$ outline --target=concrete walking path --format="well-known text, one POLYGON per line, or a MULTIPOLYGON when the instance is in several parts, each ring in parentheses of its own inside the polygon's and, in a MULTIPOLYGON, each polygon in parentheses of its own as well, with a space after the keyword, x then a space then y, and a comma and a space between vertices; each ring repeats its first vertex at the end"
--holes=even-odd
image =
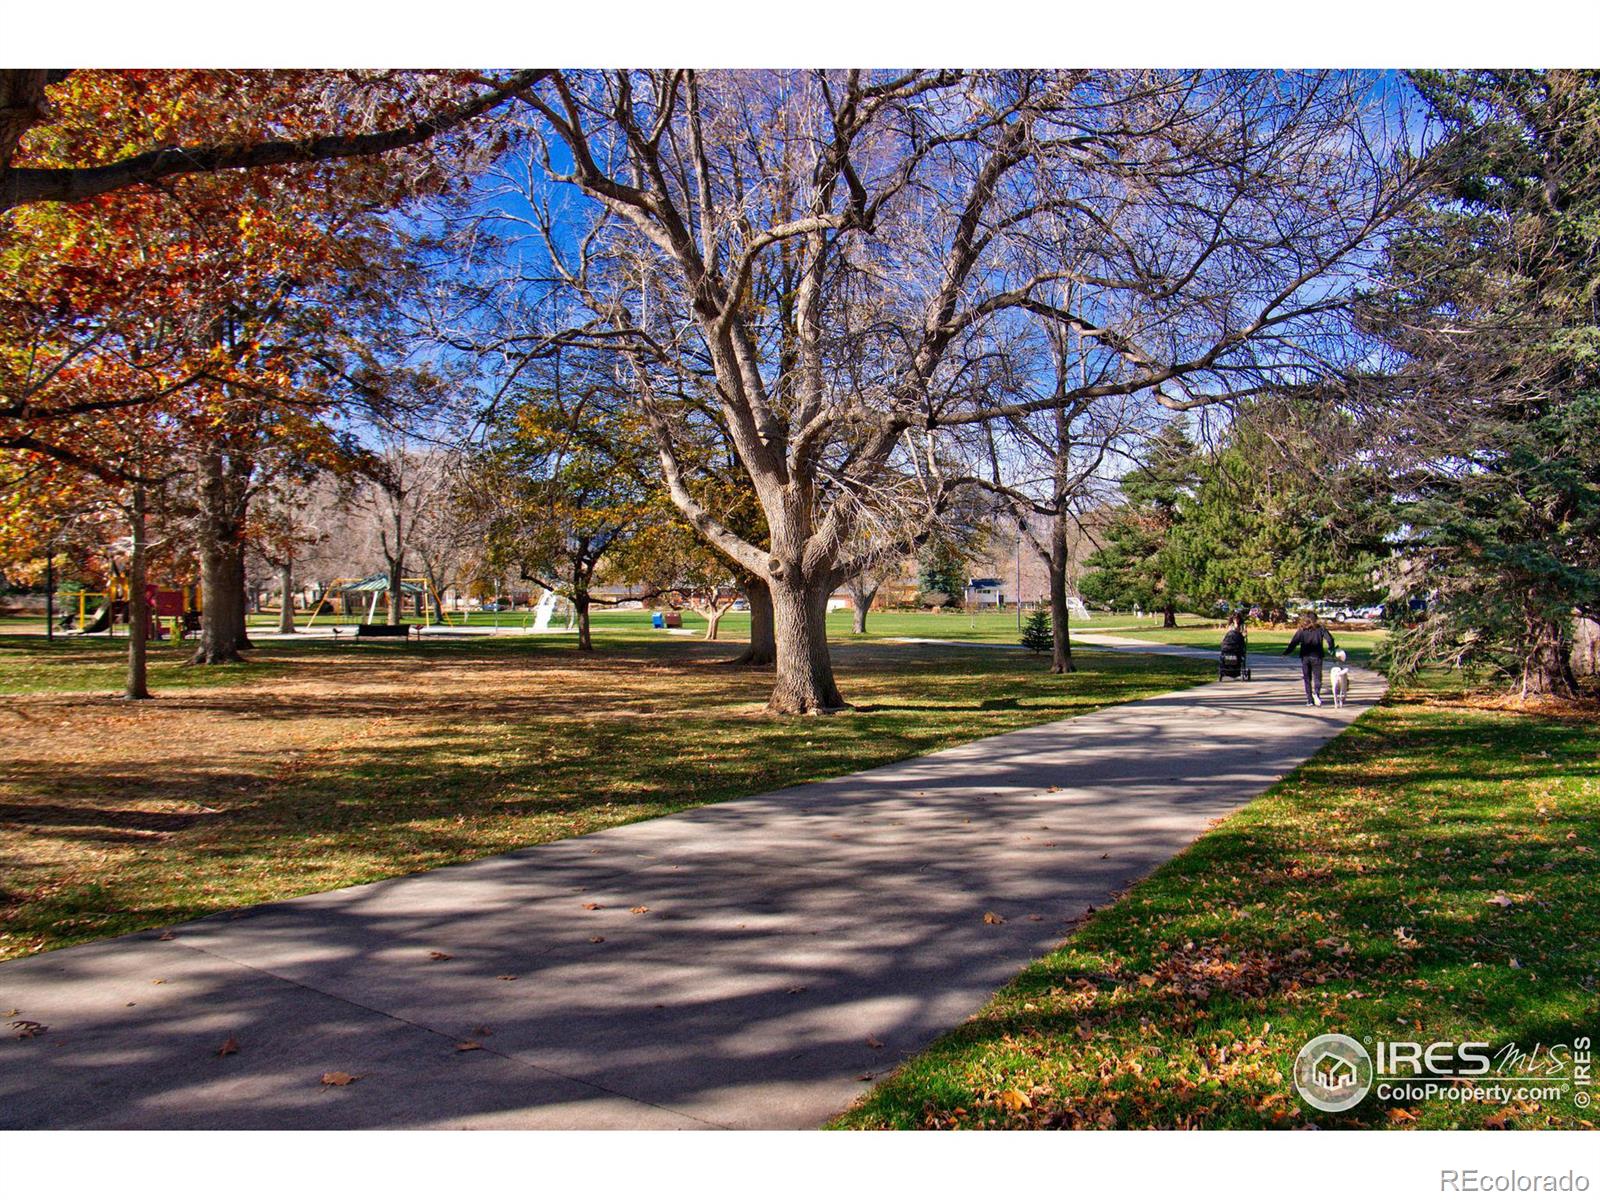
POLYGON ((1345 709, 1303 707, 1294 663, 1259 658, 1253 681, 1205 685, 975 742, 900 763, 412 876, 325 893, 0 964, 0 1012, 48 1027, 33 1037, 0 1039, 0 1128, 480 1127, 567 1128, 816 1127, 935 1036, 967 1018, 1024 965, 1059 942, 1071 921, 1180 851, 1216 819, 1258 794, 1377 700, 1381 679, 1356 671, 1355 699, 1345 709), (344 1086, 320 1083, 326 1071, 357 1077, 344 1086))

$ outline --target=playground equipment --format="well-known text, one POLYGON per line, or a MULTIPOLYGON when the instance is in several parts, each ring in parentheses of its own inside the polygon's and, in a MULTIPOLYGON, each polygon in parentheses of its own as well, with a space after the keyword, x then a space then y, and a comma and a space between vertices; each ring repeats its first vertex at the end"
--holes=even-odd
MULTIPOLYGON (((131 616, 130 589, 126 579, 115 577, 108 584, 105 593, 79 592, 77 628, 67 632, 69 636, 102 633, 111 635, 118 624, 128 624, 131 616), (89 610, 94 600, 101 601, 91 614, 89 610)), ((185 633, 198 629, 202 605, 199 585, 166 590, 150 583, 145 590, 149 619, 148 636, 153 639, 165 639, 169 632, 160 620, 165 617, 180 623, 185 633)))
MULTIPOLYGON (((376 625, 379 604, 386 602, 390 587, 388 574, 379 573, 362 578, 342 578, 334 580, 322 593, 315 604, 311 618, 306 623, 305 628, 310 629, 317 619, 324 615, 360 615, 365 608, 364 624, 376 625), (337 595, 340 613, 334 614, 332 600, 337 595)), ((431 598, 435 610, 447 625, 456 623, 429 581, 420 577, 404 577, 401 582, 402 607, 406 602, 415 603, 419 616, 427 620, 426 605, 431 598)))
POLYGON ((535 609, 532 631, 536 633, 548 632, 550 619, 556 608, 558 597, 555 592, 546 588, 535 609))

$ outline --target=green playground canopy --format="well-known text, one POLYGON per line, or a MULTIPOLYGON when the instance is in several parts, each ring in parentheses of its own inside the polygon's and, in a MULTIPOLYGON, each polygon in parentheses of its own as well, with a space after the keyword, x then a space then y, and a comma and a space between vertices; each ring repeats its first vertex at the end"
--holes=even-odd
MULTIPOLYGON (((372 575, 356 582, 340 584, 331 587, 327 590, 331 592, 371 594, 375 593, 387 593, 390 589, 389 576, 380 573, 372 575)), ((427 594, 424 584, 407 581, 402 581, 401 590, 403 595, 420 596, 427 594)))

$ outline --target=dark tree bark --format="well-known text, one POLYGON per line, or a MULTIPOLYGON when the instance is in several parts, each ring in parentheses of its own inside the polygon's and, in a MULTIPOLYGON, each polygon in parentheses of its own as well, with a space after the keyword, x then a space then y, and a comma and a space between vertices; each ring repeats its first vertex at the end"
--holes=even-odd
POLYGON ((239 639, 243 621, 240 573, 242 566, 238 529, 228 497, 228 481, 224 455, 219 446, 207 449, 200 457, 197 525, 196 530, 201 566, 202 619, 198 646, 191 660, 191 664, 216 664, 241 661, 239 639))
POLYGON ((290 634, 296 631, 293 595, 293 557, 286 557, 279 567, 279 582, 281 597, 281 606, 278 633, 290 634))
POLYGON ((864 635, 867 631, 867 614, 882 583, 874 582, 869 585, 862 577, 858 576, 847 584, 852 601, 853 611, 853 634, 864 635))
POLYGON ((146 586, 147 569, 146 524, 146 494, 143 484, 135 484, 131 517, 132 547, 130 570, 129 607, 130 635, 127 677, 124 696, 129 700, 150 699, 147 683, 147 640, 150 615, 146 586))
POLYGON ((1571 639, 1564 622, 1540 615, 1530 615, 1527 619, 1527 653, 1524 661, 1520 691, 1523 698, 1534 697, 1572 698, 1577 692, 1576 681, 1571 668, 1572 648, 1571 639))
POLYGON ((1168 604, 1163 609, 1163 628, 1176 628, 1177 624, 1174 605, 1168 604))
POLYGON ((573 602, 577 617, 578 631, 578 650, 583 651, 593 651, 590 615, 591 599, 587 588, 581 586, 574 589, 573 602))
POLYGON ((1051 551, 1047 559, 1052 627, 1052 673, 1071 673, 1075 671, 1070 642, 1070 612, 1067 601, 1067 557, 1066 515, 1059 513, 1053 517, 1051 527, 1051 551))
POLYGON ((390 624, 399 623, 403 618, 403 561, 391 560, 389 574, 387 597, 387 619, 390 624))
POLYGON ((827 714, 847 709, 833 677, 826 631, 826 602, 832 590, 830 577, 803 579, 796 573, 778 572, 770 584, 776 641, 776 678, 768 710, 784 715, 827 714))
POLYGON ((750 607, 750 637, 746 650, 727 664, 737 666, 770 666, 776 662, 776 647, 771 593, 765 581, 756 576, 746 576, 740 582, 750 607))
POLYGON ((251 592, 247 584, 245 554, 243 546, 239 545, 234 552, 235 572, 235 591, 238 597, 236 639, 236 645, 240 650, 254 648, 248 633, 248 615, 252 606, 251 592))

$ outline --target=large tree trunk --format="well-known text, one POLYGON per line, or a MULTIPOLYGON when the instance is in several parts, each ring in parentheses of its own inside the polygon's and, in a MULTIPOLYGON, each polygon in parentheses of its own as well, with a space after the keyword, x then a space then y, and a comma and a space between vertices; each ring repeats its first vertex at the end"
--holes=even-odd
POLYGON ((1527 647, 1524 657, 1520 692, 1523 697, 1557 697, 1570 698, 1576 694, 1576 685, 1571 669, 1571 647, 1569 634, 1564 622, 1539 615, 1530 615, 1527 619, 1527 647))
POLYGON ((243 544, 237 546, 234 556, 235 564, 235 581, 234 588, 238 597, 237 616, 236 645, 240 650, 252 648, 253 644, 248 633, 248 615, 252 606, 252 596, 247 584, 245 554, 243 544))
POLYGON ((402 557, 389 559, 389 573, 387 603, 387 622, 392 625, 400 623, 404 619, 403 596, 403 579, 404 561, 402 557))
POLYGON ((1052 533, 1052 553, 1047 562, 1049 581, 1052 628, 1052 673, 1073 673, 1075 669, 1071 649, 1069 628, 1070 614, 1067 602, 1066 557, 1066 540, 1062 517, 1057 515, 1052 533))
POLYGON ((590 598, 586 588, 575 588, 573 603, 577 615, 578 633, 578 650, 590 652, 593 648, 590 617, 590 598))
POLYGON ((750 609, 750 634, 748 648, 735 659, 729 661, 729 665, 752 666, 769 666, 776 662, 776 646, 771 591, 764 580, 752 577, 741 580, 750 609))
POLYGON ((277 632, 284 634, 291 634, 296 632, 294 603, 293 598, 293 559, 287 557, 279 567, 279 584, 281 596, 280 618, 277 632))
POLYGON ((239 582, 241 559, 236 529, 228 506, 224 460, 220 450, 209 451, 200 456, 197 537, 201 567, 201 627, 197 648, 190 661, 194 664, 216 664, 241 661, 239 650, 243 595, 239 582))
POLYGON ((707 621, 707 628, 703 640, 716 641, 718 637, 720 622, 728 609, 714 605, 704 613, 707 621))
POLYGON ((1163 628, 1176 628, 1177 626, 1175 607, 1169 603, 1163 609, 1163 628))
POLYGON ((868 589, 853 582, 849 589, 852 600, 853 612, 852 630, 855 635, 864 635, 867 631, 867 616, 880 585, 874 585, 868 589))
POLYGON ((826 576, 805 580, 784 575, 770 583, 776 641, 776 678, 768 709, 778 714, 826 714, 847 708, 835 684, 828 647, 825 624, 827 599, 832 589, 826 576))
POLYGON ((147 639, 150 616, 146 585, 146 499, 144 485, 135 485, 132 518, 132 546, 130 570, 129 609, 130 633, 125 698, 129 700, 150 699, 147 683, 147 639))
POLYGON ((1571 666, 1575 677, 1589 677, 1600 676, 1600 622, 1586 618, 1579 618, 1575 625, 1571 666))

